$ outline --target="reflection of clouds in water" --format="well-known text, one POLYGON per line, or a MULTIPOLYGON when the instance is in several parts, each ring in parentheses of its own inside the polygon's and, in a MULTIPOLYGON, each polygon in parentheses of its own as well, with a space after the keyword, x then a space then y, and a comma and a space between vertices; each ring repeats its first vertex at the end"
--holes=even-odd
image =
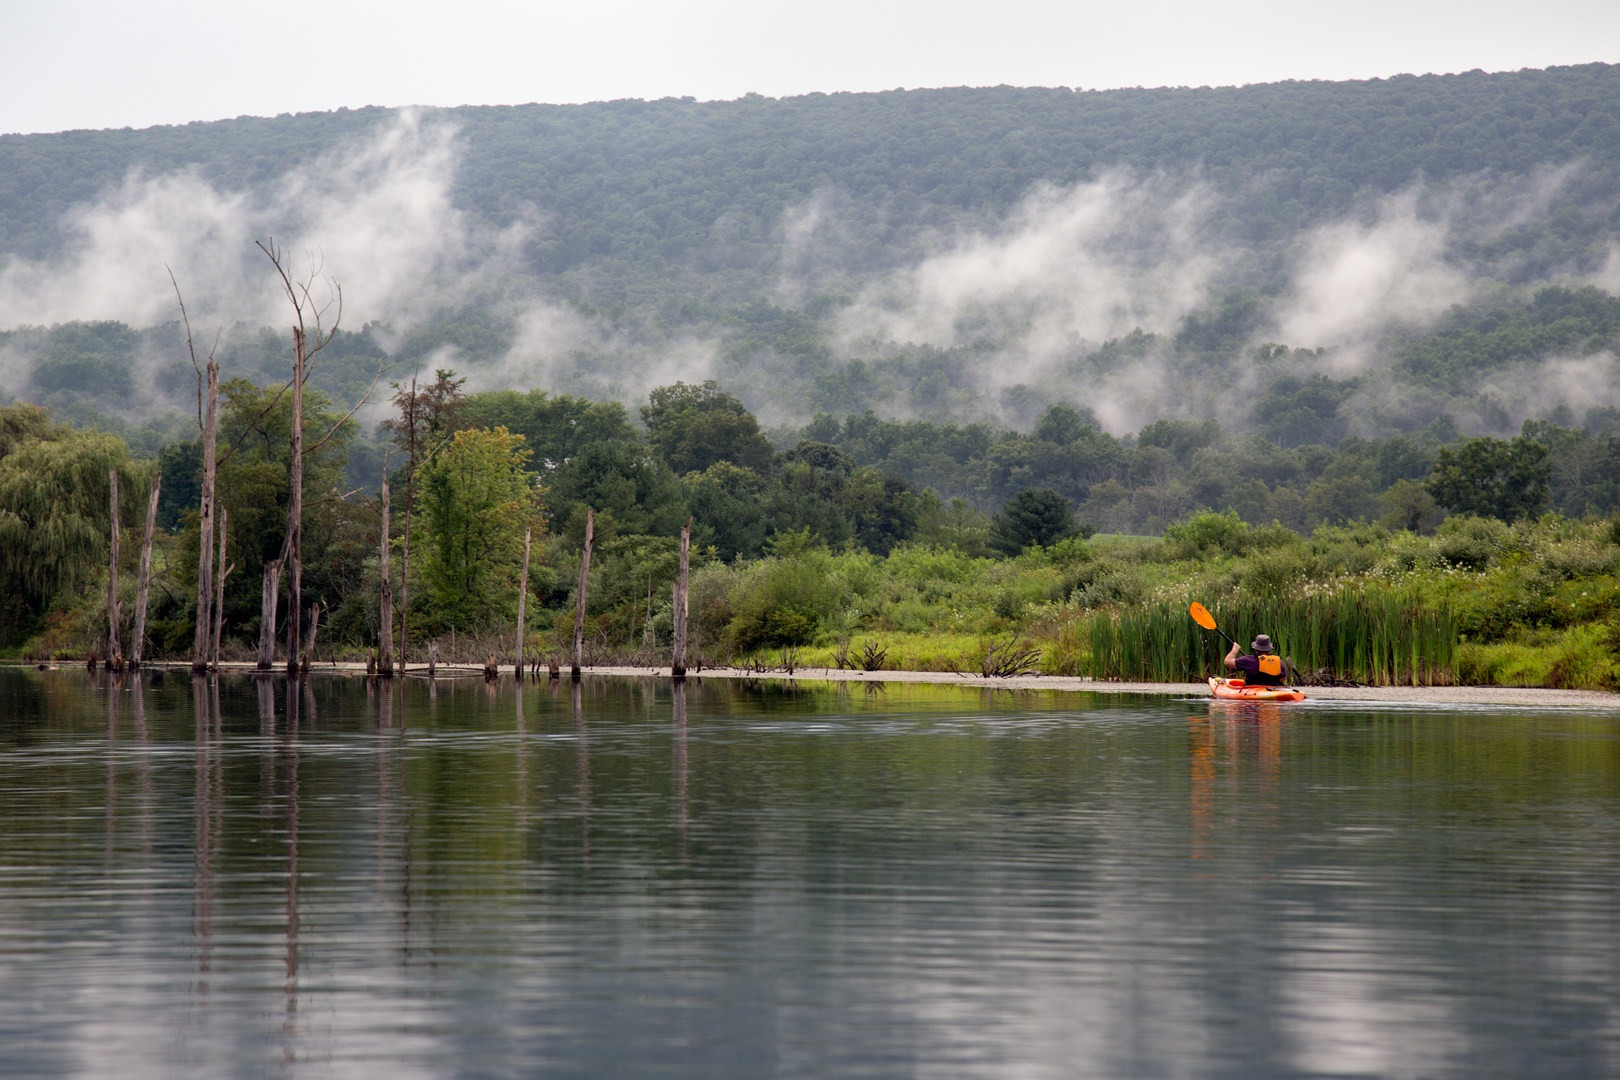
POLYGON ((1470 1046, 1443 978, 1413 969, 1422 959, 1414 954, 1412 941, 1363 927, 1332 923, 1303 912, 1293 932, 1309 935, 1281 954, 1279 1023, 1290 1039, 1292 1065, 1306 1075, 1431 1076, 1447 1074, 1470 1046))

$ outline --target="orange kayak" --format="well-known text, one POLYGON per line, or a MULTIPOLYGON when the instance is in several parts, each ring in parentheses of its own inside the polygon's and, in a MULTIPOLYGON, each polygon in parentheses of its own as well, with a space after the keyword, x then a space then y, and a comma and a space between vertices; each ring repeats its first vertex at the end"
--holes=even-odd
POLYGON ((1250 701, 1277 701, 1284 702, 1304 700, 1305 694, 1296 688, 1281 686, 1248 686, 1242 679, 1227 679, 1212 675, 1207 680, 1212 693, 1215 697, 1227 700, 1250 701))

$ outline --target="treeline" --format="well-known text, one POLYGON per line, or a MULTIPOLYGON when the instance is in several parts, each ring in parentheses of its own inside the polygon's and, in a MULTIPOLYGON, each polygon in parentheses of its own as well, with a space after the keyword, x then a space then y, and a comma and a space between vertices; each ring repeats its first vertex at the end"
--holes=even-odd
MULTIPOLYGON (((1258 617, 1301 619, 1288 605, 1329 583, 1345 595, 1386 596, 1391 627, 1432 612, 1478 649, 1577 649, 1588 681, 1613 637, 1620 436, 1541 420, 1513 438, 1358 440, 1284 448, 1254 436, 1229 436, 1214 422, 1159 422, 1128 438, 1111 438, 1071 406, 1052 407, 1029 433, 824 416, 779 449, 741 402, 712 383, 661 386, 632 417, 624 406, 532 390, 465 394, 457 374, 441 369, 431 383, 395 386, 375 463, 392 474, 389 537, 378 498, 351 490, 344 477, 362 434, 319 393, 306 394, 306 430, 335 432, 309 445, 304 460, 303 597, 318 608, 325 655, 359 659, 378 647, 381 546, 412 555, 392 562, 408 650, 441 639, 507 652, 517 608, 523 533, 537 538, 524 631, 535 654, 557 653, 570 635, 586 511, 596 520, 587 625, 591 657, 649 661, 668 645, 678 532, 689 520, 695 544, 694 642, 710 663, 813 650, 826 663, 854 663, 859 638, 894 665, 974 667, 977 654, 1043 657, 1041 670, 1145 678, 1121 644, 1120 619, 1156 603, 1164 626, 1188 598, 1223 598, 1258 617), (970 480, 992 511, 939 485, 970 480)), ((84 655, 104 632, 109 473, 118 473, 123 560, 134 561, 137 514, 154 473, 163 477, 149 656, 183 657, 194 639, 200 450, 195 440, 173 442, 143 462, 116 436, 60 424, 35 405, 0 408, 0 567, 9 600, 0 615, 2 644, 30 656, 84 655)), ((264 567, 282 557, 289 490, 290 395, 240 378, 222 384, 216 498, 228 522, 229 559, 223 588, 226 655, 245 656, 259 637, 264 567)), ((1478 650, 1412 667, 1441 679, 1503 667, 1478 650)), ((1519 657, 1515 670, 1548 672, 1519 657)))

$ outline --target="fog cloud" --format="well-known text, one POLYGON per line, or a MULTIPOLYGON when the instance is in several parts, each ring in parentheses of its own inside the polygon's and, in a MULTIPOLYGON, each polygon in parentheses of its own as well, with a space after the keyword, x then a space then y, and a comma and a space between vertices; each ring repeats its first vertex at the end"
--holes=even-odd
POLYGON ((1372 221, 1340 221, 1312 231, 1301 239, 1290 290, 1276 310, 1267 338, 1296 347, 1330 349, 1337 376, 1356 374, 1368 364, 1368 350, 1377 338, 1396 326, 1427 324, 1453 305, 1467 301, 1471 289, 1467 275, 1447 261, 1449 230, 1446 221, 1429 219, 1419 212, 1419 192, 1410 191, 1382 200, 1372 221))
POLYGON ((1003 343, 1003 361, 1015 380, 1032 377, 1080 340, 1098 342, 1136 330, 1168 331, 1205 301, 1220 264, 1199 238, 1212 198, 1203 186, 1117 172, 1094 182, 1063 188, 1044 186, 1031 193, 1000 226, 940 238, 936 252, 915 265, 865 288, 843 318, 840 329, 845 341, 884 340, 950 347, 988 337, 1003 343))
POLYGON ((220 191, 193 169, 161 176, 135 171, 97 203, 74 207, 60 224, 66 238, 61 258, 36 264, 13 258, 0 268, 0 328, 100 318, 147 326, 177 318, 171 269, 195 324, 247 322, 274 326, 288 316, 278 280, 254 241, 274 239, 294 276, 325 275, 343 285, 346 325, 382 318, 408 322, 410 313, 465 300, 500 279, 527 236, 527 225, 498 234, 481 234, 451 202, 455 170, 454 130, 405 111, 364 141, 337 148, 252 191, 220 191))

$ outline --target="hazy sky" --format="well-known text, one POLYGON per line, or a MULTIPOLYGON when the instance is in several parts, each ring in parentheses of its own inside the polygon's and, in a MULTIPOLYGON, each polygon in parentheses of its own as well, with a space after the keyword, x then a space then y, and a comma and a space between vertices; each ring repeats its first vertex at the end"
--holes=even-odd
POLYGON ((1228 85, 1294 79, 1331 80, 1620 61, 1620 4, 1612 0, 1338 0, 894 0, 453 0, 279 0, 253 5, 213 0, 0 0, 0 134, 151 125, 364 106, 554 103, 673 96, 728 100, 752 92, 778 97, 821 91, 1011 84, 1103 89, 1127 86, 1228 85))

